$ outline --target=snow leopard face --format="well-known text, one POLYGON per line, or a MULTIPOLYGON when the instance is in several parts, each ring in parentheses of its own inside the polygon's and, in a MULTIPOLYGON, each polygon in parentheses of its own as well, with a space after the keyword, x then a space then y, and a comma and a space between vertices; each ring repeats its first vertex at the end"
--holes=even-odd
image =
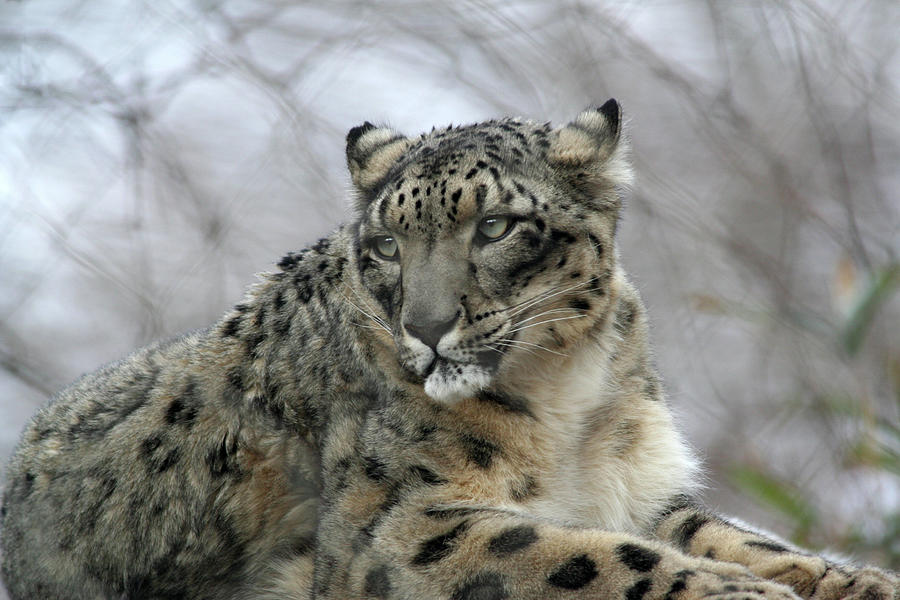
POLYGON ((563 352, 568 343, 577 339, 606 312, 606 287, 614 260, 613 237, 619 204, 616 187, 628 182, 629 172, 623 167, 619 106, 612 100, 599 109, 585 111, 569 126, 555 130, 532 122, 509 119, 435 131, 414 140, 367 123, 348 134, 348 162, 359 196, 357 259, 361 281, 378 305, 369 307, 391 332, 401 366, 423 381, 428 396, 448 403, 487 388, 508 363, 563 352))

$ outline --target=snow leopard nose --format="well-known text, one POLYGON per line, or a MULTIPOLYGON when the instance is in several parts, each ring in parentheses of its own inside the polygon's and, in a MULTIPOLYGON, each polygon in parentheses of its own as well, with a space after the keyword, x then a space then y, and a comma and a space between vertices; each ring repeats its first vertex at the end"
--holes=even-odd
POLYGON ((458 312, 453 317, 447 320, 422 320, 415 323, 404 323, 404 327, 409 334, 418 339, 435 351, 438 343, 443 336, 455 326, 458 316, 458 312))

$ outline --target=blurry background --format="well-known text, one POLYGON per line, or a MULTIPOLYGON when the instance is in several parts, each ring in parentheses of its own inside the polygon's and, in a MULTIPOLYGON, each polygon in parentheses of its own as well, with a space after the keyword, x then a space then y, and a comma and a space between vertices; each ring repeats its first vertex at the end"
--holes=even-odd
POLYGON ((623 260, 650 305, 657 359, 682 427, 707 460, 709 504, 814 548, 828 547, 897 569, 900 565, 900 256, 900 5, 890 0, 760 2, 670 1, 390 1, 35 0, 0 3, 0 460, 8 457, 28 416, 72 379, 153 340, 208 325, 241 297, 243 288, 287 251, 302 248, 349 215, 343 139, 348 128, 370 119, 413 134, 436 126, 514 114, 562 124, 587 106, 617 97, 629 115, 638 182, 628 201, 620 237, 623 260))

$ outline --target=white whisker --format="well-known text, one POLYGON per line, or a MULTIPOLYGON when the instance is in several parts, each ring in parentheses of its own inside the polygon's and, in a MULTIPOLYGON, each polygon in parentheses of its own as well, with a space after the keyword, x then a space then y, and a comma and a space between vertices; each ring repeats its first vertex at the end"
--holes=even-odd
POLYGON ((561 317, 550 319, 511 329, 508 333, 513 333, 537 326, 558 321, 561 321, 585 317, 588 315, 580 314, 565 317, 561 317))
POLYGON ((523 320, 516 323, 516 327, 517 326, 550 314, 567 313, 576 313, 578 309, 570 308, 557 308, 541 312, 535 315, 523 320))
POLYGON ((510 315, 510 317, 515 316, 539 303, 543 302, 560 295, 572 291, 589 284, 598 279, 596 276, 592 278, 562 289, 552 288, 533 298, 510 308, 517 308, 510 315))
POLYGON ((376 315, 375 316, 376 311, 367 301, 367 300, 358 293, 354 288, 349 286, 348 284, 344 283, 344 286, 348 288, 361 303, 370 310, 369 316, 376 320, 380 324, 389 330, 391 329, 387 323, 382 319, 376 315))
MULTIPOLYGON (((376 315, 368 313, 349 299, 345 294, 341 293, 347 303, 349 304, 362 314, 369 318, 381 328, 390 334, 392 334, 390 327, 381 319, 376 315)), ((363 324, 357 324, 364 327, 373 327, 371 326, 367 326, 363 324)))
POLYGON ((568 357, 567 354, 552 350, 542 345, 521 340, 513 340, 504 338, 501 343, 508 344, 513 347, 517 347, 522 350, 529 351, 529 347, 533 347, 563 357, 568 357))
MULTIPOLYGON (((526 352, 531 355, 538 356, 537 352, 533 349, 522 345, 522 346, 512 343, 509 341, 498 341, 493 343, 508 348, 515 348, 526 352)), ((491 348, 497 351, 502 353, 502 351, 495 348, 491 348)), ((514 343, 517 340, 513 340, 514 343)))

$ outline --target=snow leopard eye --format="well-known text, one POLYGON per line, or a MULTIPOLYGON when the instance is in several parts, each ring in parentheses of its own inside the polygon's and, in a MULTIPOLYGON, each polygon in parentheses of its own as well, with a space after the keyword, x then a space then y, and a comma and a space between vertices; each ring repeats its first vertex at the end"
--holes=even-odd
POLYGON ((504 216, 491 216, 483 218, 478 226, 478 233, 487 241, 496 241, 502 238, 510 229, 513 220, 508 217, 504 216))
POLYGON ((397 258, 398 246, 395 238, 388 236, 378 236, 372 239, 372 246, 380 257, 387 260, 394 260, 397 258))

